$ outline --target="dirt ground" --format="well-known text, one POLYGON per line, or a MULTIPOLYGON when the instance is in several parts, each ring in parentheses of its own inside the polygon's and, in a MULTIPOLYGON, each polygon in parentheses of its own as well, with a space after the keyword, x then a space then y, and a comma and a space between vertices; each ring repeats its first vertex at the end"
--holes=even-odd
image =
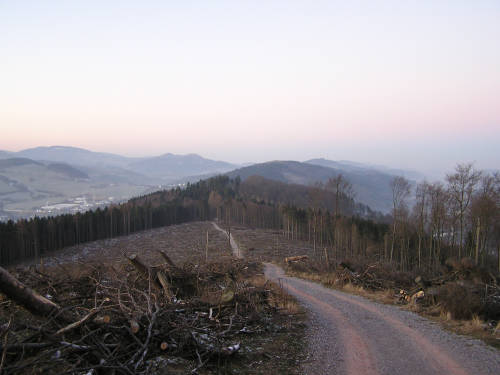
MULTIPOLYGON (((255 261, 264 262, 275 262, 282 263, 285 257, 301 255, 307 255, 312 258, 315 254, 313 245, 305 241, 288 239, 282 235, 281 231, 262 229, 257 229, 246 227, 239 227, 231 227, 231 233, 240 247, 245 258, 255 261)), ((316 255, 323 254, 318 245, 316 251, 316 255)))
POLYGON ((124 255, 137 254, 143 259, 153 264, 160 261, 158 251, 165 251, 177 265, 181 266, 186 262, 198 263, 204 261, 207 253, 209 261, 219 260, 231 257, 231 249, 226 237, 215 229, 209 222, 195 222, 154 229, 116 238, 96 241, 67 248, 45 255, 40 259, 44 266, 51 266, 64 263, 101 261, 110 262, 126 262, 124 255), (208 231, 208 251, 206 253, 207 233, 208 231))

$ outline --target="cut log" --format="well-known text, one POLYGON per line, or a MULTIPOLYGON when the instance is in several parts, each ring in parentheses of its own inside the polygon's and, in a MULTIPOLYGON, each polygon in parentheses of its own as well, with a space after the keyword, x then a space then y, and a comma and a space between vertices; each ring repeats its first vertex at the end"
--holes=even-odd
POLYGON ((93 319, 94 323, 101 324, 109 324, 111 321, 111 317, 109 315, 105 315, 103 316, 99 316, 93 319))
POLYGON ((161 289, 161 285, 159 283, 156 279, 156 274, 157 272, 147 265, 141 260, 137 254, 133 254, 127 257, 129 261, 143 277, 149 280, 150 280, 151 284, 158 289, 161 289))
POLYGON ((173 268, 173 269, 177 269, 177 267, 173 261, 170 258, 164 251, 158 250, 160 251, 158 251, 167 264, 173 268))
POLYGON ((164 271, 158 271, 156 275, 158 280, 162 286, 165 294, 168 298, 171 298, 173 295, 170 288, 170 285, 166 276, 163 272, 164 271))
POLYGON ((308 256, 306 255, 300 255, 302 256, 298 256, 286 257, 285 259, 285 263, 287 263, 299 261, 308 259, 308 256))
POLYGON ((48 299, 40 295, 30 288, 26 286, 19 281, 8 272, 4 268, 0 267, 0 292, 4 293, 11 300, 24 307, 33 314, 43 316, 51 315, 60 311, 60 307, 56 304, 48 299))
POLYGON ((130 324, 130 328, 131 332, 135 334, 140 330, 140 326, 138 322, 135 320, 131 319, 129 322, 130 324))
POLYGON ((131 254, 131 255, 127 257, 129 261, 136 269, 136 270, 144 276, 148 277, 150 273, 150 268, 144 264, 137 254, 131 254))

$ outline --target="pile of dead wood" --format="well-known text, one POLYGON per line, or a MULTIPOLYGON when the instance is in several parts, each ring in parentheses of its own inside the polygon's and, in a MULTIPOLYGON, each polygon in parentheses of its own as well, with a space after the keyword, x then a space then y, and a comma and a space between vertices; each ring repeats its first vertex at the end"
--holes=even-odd
POLYGON ((393 265, 389 263, 345 260, 338 263, 311 261, 304 259, 300 261, 287 261, 288 272, 299 276, 308 275, 318 276, 325 285, 333 287, 342 287, 349 284, 370 291, 392 291, 397 303, 404 304, 415 303, 422 307, 432 307, 438 313, 450 313, 453 318, 460 319, 469 319, 475 315, 485 320, 496 322, 500 321, 500 280, 498 276, 476 266, 470 258, 464 258, 459 261, 455 259, 448 259, 443 267, 439 270, 417 275, 411 272, 402 272, 395 270, 393 265))
POLYGON ((441 274, 426 278, 420 275, 415 278, 412 287, 402 291, 406 296, 406 302, 416 299, 427 306, 440 306, 442 311, 449 314, 456 319, 469 319, 475 315, 487 320, 500 321, 500 297, 499 278, 490 272, 474 265, 473 260, 464 257, 460 262, 447 260, 445 268, 441 274))
POLYGON ((339 263, 332 276, 330 282, 341 285, 350 284, 372 291, 383 290, 393 290, 396 300, 402 304, 415 303, 425 306, 439 307, 438 311, 449 312, 454 319, 469 319, 476 314, 486 320, 500 321, 500 289, 498 285, 499 279, 490 272, 475 266, 471 259, 465 258, 460 261, 448 261, 446 267, 436 274, 419 275, 415 276, 408 272, 398 272, 393 270, 386 264, 377 263, 353 264, 347 261, 339 263))
POLYGON ((0 372, 7 374, 34 373, 117 374, 155 373, 161 367, 163 372, 182 361, 188 361, 191 372, 196 373, 201 368, 229 360, 240 350, 240 335, 254 332, 266 315, 266 309, 273 309, 265 303, 269 290, 252 286, 237 278, 238 273, 250 268, 248 264, 238 260, 221 265, 189 265, 179 269, 163 252, 161 265, 147 265, 135 254, 127 256, 127 263, 112 266, 100 264, 82 265, 63 265, 47 270, 36 268, 15 270, 10 273, 0 267, 0 351, 1 355, 0 372))

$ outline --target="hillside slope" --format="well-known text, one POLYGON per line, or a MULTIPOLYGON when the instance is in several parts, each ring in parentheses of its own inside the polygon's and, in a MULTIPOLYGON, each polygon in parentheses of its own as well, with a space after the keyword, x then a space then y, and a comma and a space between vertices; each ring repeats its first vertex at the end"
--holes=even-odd
POLYGON ((288 183, 307 185, 311 185, 318 181, 325 182, 330 178, 334 177, 341 174, 347 178, 351 183, 356 194, 355 199, 356 201, 367 205, 373 209, 386 213, 390 211, 392 195, 389 184, 394 176, 374 170, 349 170, 338 168, 331 168, 312 164, 293 161, 274 161, 254 165, 238 169, 226 174, 232 178, 239 176, 244 180, 251 176, 260 176, 270 179, 288 183))
POLYGON ((76 209, 89 209, 95 204, 104 204, 119 200, 125 199, 144 192, 149 186, 130 183, 126 181, 117 184, 114 178, 110 181, 92 171, 92 176, 84 170, 64 163, 56 163, 35 161, 27 158, 11 158, 7 159, 0 159, 0 216, 4 218, 15 218, 53 213, 54 209, 66 211, 76 209))
POLYGON ((197 175, 203 175, 213 173, 223 173, 235 169, 237 166, 226 162, 207 159, 196 154, 178 155, 168 153, 157 157, 145 158, 132 162, 127 166, 132 171, 145 174, 149 176, 170 180, 178 179, 183 177, 197 175))

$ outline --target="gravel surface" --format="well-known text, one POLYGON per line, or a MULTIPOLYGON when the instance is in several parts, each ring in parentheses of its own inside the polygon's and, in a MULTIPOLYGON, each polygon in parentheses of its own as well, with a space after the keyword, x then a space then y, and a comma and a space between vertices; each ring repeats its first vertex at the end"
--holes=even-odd
POLYGON ((393 306, 380 304, 361 297, 326 288, 318 284, 296 278, 285 276, 282 268, 267 263, 265 272, 268 279, 278 282, 304 306, 310 314, 310 321, 308 330, 309 358, 302 367, 306 375, 333 374, 417 374, 421 375, 440 374, 474 375, 489 374, 500 375, 500 352, 479 341, 445 331, 436 324, 418 315, 393 306))

